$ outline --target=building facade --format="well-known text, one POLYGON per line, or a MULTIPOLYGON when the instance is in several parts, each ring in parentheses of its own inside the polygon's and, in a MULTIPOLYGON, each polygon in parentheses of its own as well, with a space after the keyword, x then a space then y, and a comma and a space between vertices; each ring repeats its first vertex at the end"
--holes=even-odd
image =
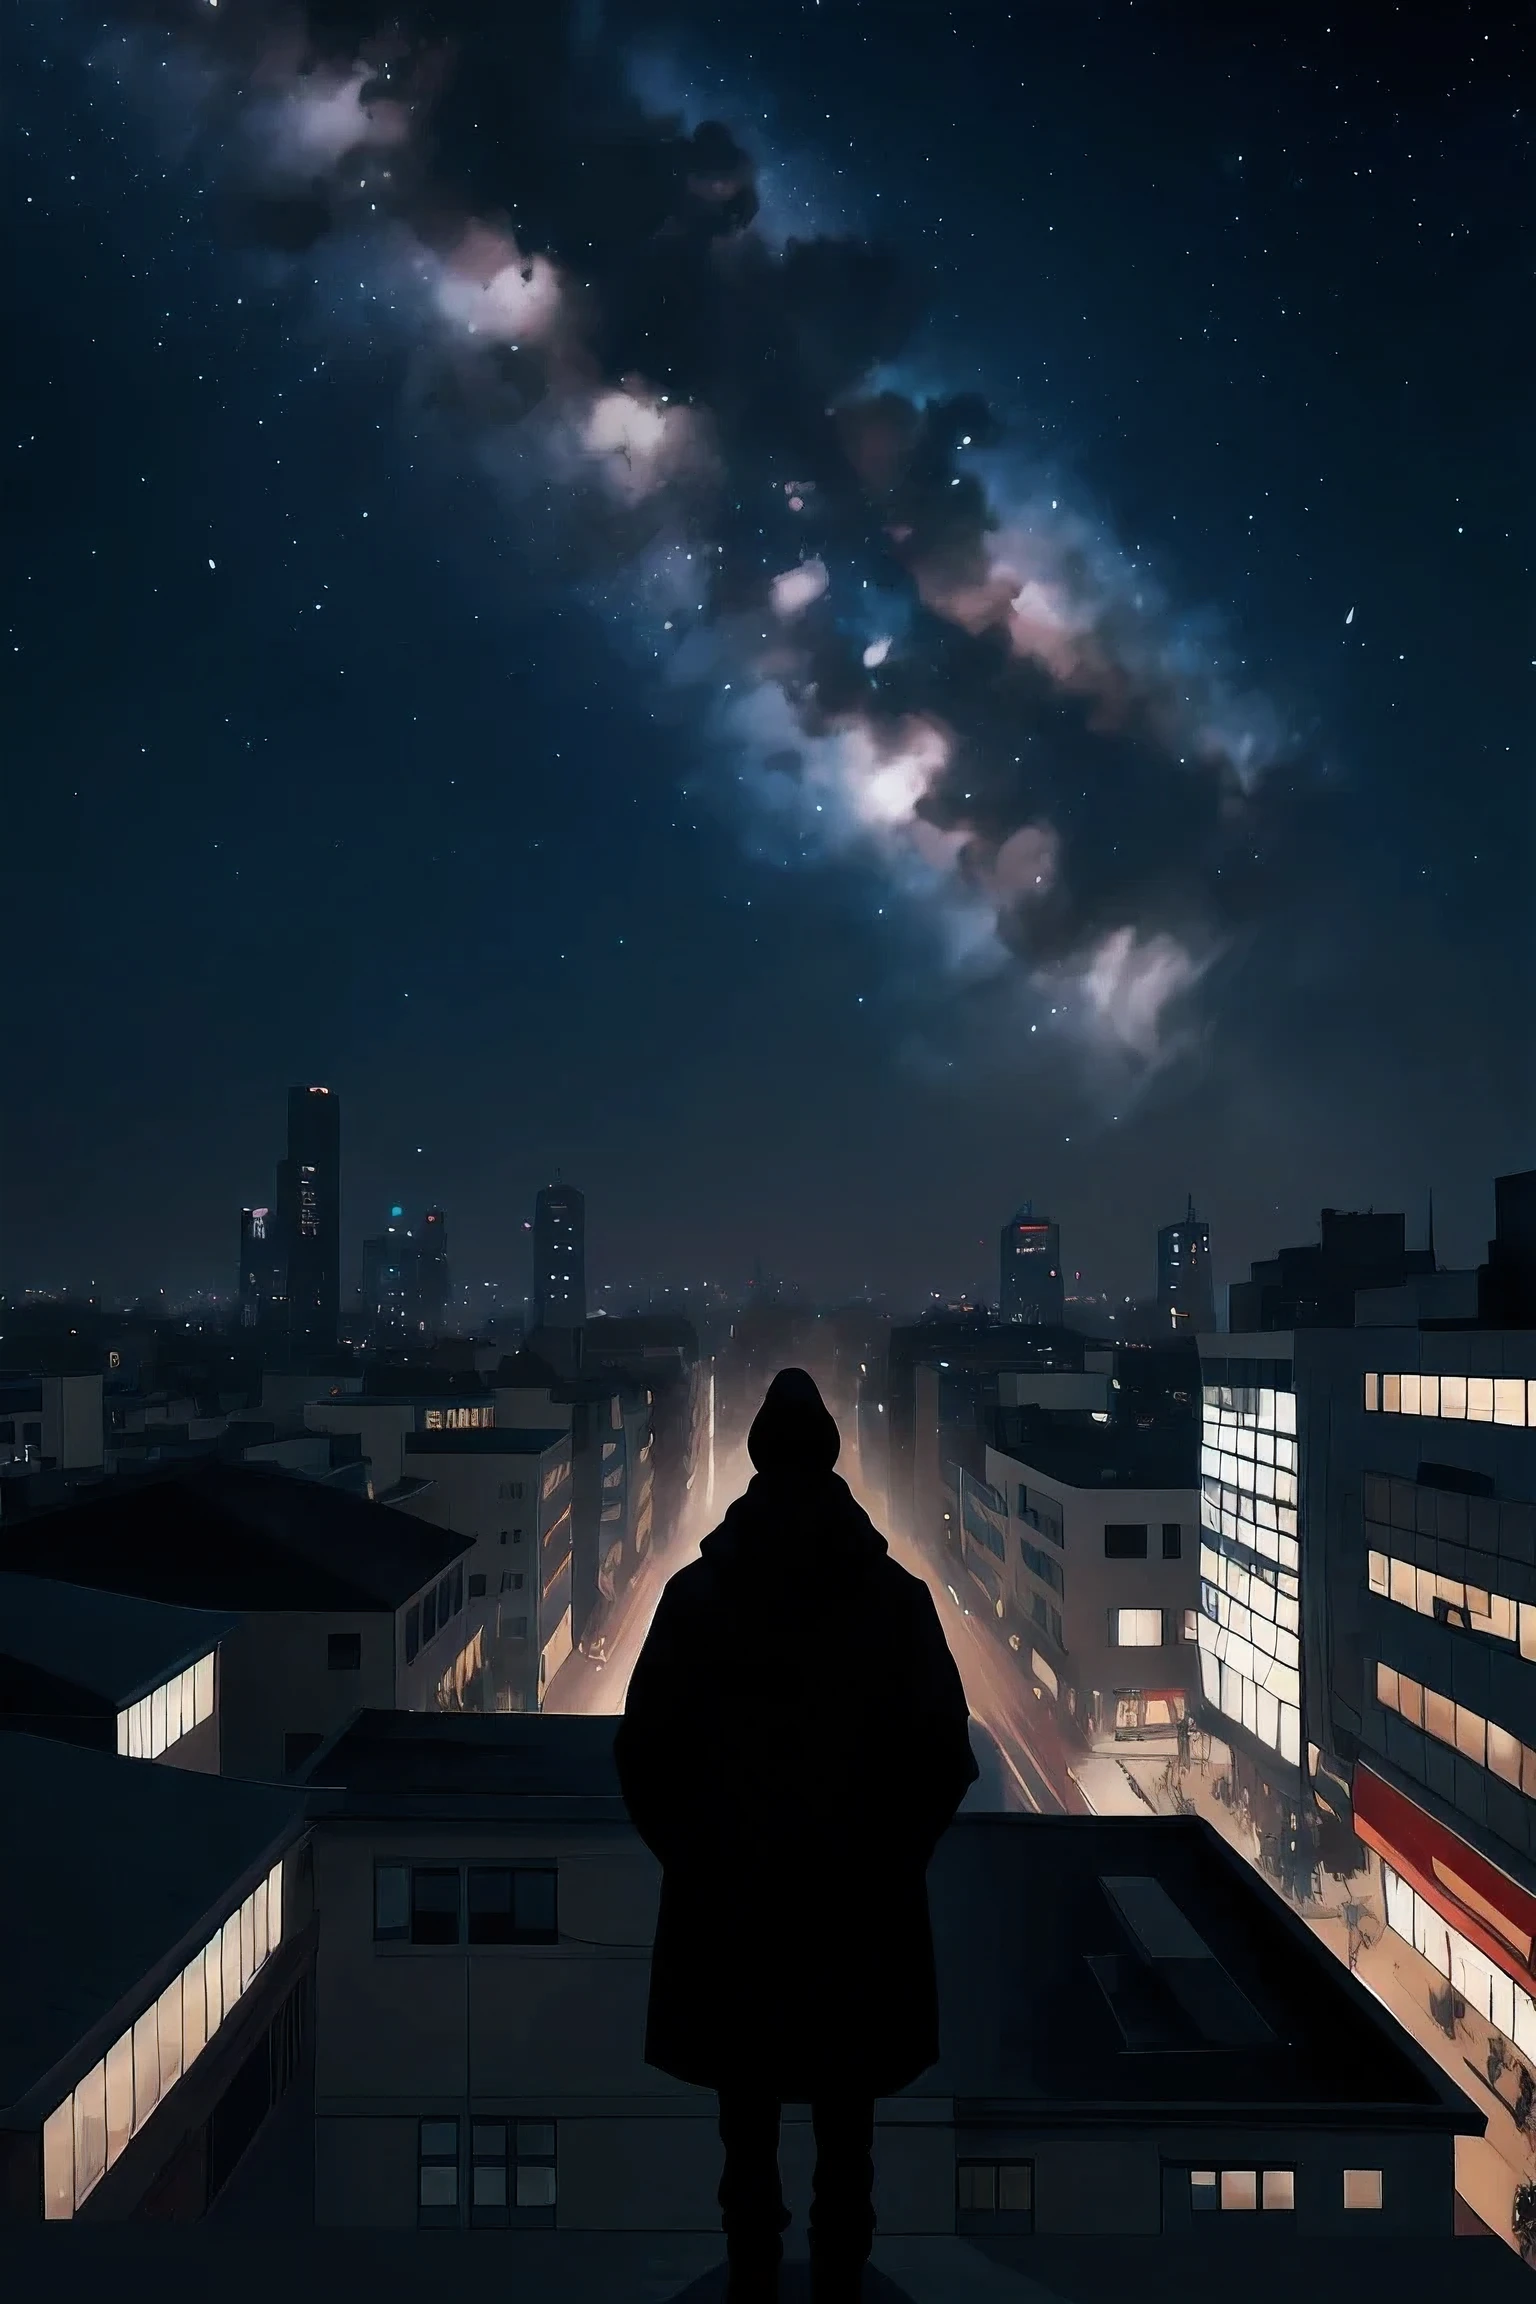
POLYGON ((1059 1326, 1063 1317, 1065 1298, 1058 1224, 1033 1214, 1032 1204, 1026 1203, 1002 1230, 1000 1241, 1000 1278, 999 1317, 1004 1323, 1037 1326, 1059 1326))
POLYGON ((290 1338, 297 1350, 328 1352, 335 1349, 340 1315, 340 1101, 329 1087, 299 1085, 289 1090, 287 1153, 279 1169, 278 1214, 287 1255, 287 1303, 290 1338))
POLYGON ((1214 1332, 1216 1325, 1213 1270, 1210 1263, 1209 1224, 1197 1217, 1192 1197, 1183 1220, 1161 1228, 1157 1237, 1157 1306, 1159 1327, 1167 1332, 1197 1335, 1214 1332))
POLYGON ((572 1186, 556 1185, 541 1188, 536 1197, 534 1223, 534 1321, 536 1330, 565 1336, 584 1327, 587 1316, 585 1265, 585 1206, 583 1194, 572 1186))

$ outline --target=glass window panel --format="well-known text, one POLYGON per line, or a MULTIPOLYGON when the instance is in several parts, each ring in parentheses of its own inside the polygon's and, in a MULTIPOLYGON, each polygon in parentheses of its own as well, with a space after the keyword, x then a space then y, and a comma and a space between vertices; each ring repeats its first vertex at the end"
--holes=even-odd
POLYGON ((134 2119, 135 2131, 142 2127, 156 2109, 160 2092, 158 2017, 153 2007, 137 2020, 133 2028, 134 2092, 134 2119))
POLYGON ((1343 2170, 1343 2203, 1346 2210, 1357 2211, 1381 2210, 1383 2203, 1383 2172, 1379 2169, 1347 2169, 1343 2170))
POLYGON ((374 1935, 376 1940, 405 1940, 410 1934, 410 1877, 408 1867, 402 1864, 382 1863, 375 1866, 374 1935))
POLYGON ((507 2204, 507 2171, 505 2162, 497 2163, 476 2163, 473 2169, 472 2192, 472 2205, 477 2208, 505 2208, 507 2204))
POLYGON ((1521 1775, 1521 1789, 1524 1797, 1536 1799, 1536 1748, 1522 1746, 1521 1775))
POLYGON ((1394 1374, 1385 1374, 1382 1379, 1382 1399, 1384 1412, 1393 1413, 1399 1412, 1401 1407, 1401 1378, 1394 1374))
POLYGON ((43 2126, 43 2159, 44 2215, 46 2220, 69 2220, 74 2213, 74 2124, 72 2096, 49 2115, 43 2126))
POLYGON ((1295 2178, 1293 2169, 1267 2169, 1262 2174, 1262 2205, 1265 2210, 1295 2210, 1295 2178))
POLYGON ((1391 1599, 1398 1604, 1411 1609, 1417 1606, 1416 1571, 1410 1563, 1394 1558, 1389 1561, 1389 1587, 1391 1599))
POLYGON ((520 2208, 554 2206, 556 2198, 556 2175, 553 2166, 519 2164, 516 2171, 515 2204, 520 2208))
POLYGON ((143 1715, 140 1704, 136 1702, 128 1707, 126 1715, 127 1729, 127 1756, 138 1758, 144 1757, 143 1715))
POLYGON ((211 1653, 199 1660, 193 1668, 194 1684, 194 1719, 198 1724, 211 1717, 214 1709, 214 1680, 215 1658, 211 1653))
POLYGON ((1220 2172, 1220 2203, 1223 2210, 1256 2210, 1258 2206, 1258 2173, 1253 2170, 1225 2169, 1220 2172))
POLYGON ((1196 2210, 1216 2209, 1218 2200, 1218 2182, 1216 2170, 1190 2170, 1191 2207, 1196 2210))
POLYGON ((240 1931, 239 1914, 234 1914, 226 1921, 221 1932, 222 2004, 226 2016, 232 2011, 242 1992, 240 1957, 240 1931))
POLYGON ((158 1758, 166 1748, 167 1736, 167 1703, 165 1687, 154 1690, 150 1698, 150 1732, 148 1757, 158 1758))
POLYGON ((1536 1378, 1527 1379, 1527 1426, 1536 1430, 1536 1378))
POLYGON ((420 2154, 423 2159, 446 2158, 457 2160, 458 2146, 458 2129, 456 2120, 426 2121, 420 2123, 420 2154))
POLYGON ((222 1968, 222 1934, 217 1934, 204 1949, 204 1972, 207 2012, 206 2034, 211 2039, 221 2025, 223 2014, 222 1968))
POLYGON ((183 2068, 190 2066, 205 2046, 207 2037, 207 2005, 203 1955, 200 1951, 188 1964, 182 1975, 183 2009, 183 2068))
POLYGON ((999 2163, 998 2172, 998 2205, 1000 2213, 1025 2214, 1032 2211, 1032 2189, 1033 2163, 1021 2162, 999 2163))
POLYGON ((1379 1374, 1375 1372, 1367 1372, 1364 1379, 1364 1405, 1367 1412, 1374 1412, 1379 1408, 1380 1388, 1379 1374))
POLYGON ((1536 1607, 1522 1602, 1519 1608, 1519 1643, 1521 1655, 1529 1660, 1536 1660, 1536 1607))
POLYGON ((475 2122, 472 2131, 472 2152, 476 2159, 504 2159, 507 2151, 507 2135, 505 2122, 488 2123, 475 2122))
POLYGON ((1519 1739, 1493 1722, 1489 1722, 1487 1728, 1487 1764, 1491 1771, 1518 1789, 1521 1779, 1521 1745, 1519 1739))
POLYGON ((1440 1385, 1438 1377, 1421 1375, 1419 1382, 1420 1389, 1419 1414, 1428 1417, 1437 1417, 1439 1413, 1439 1399, 1440 1385))
POLYGON ((129 1748, 129 1712, 121 1709, 116 1716, 116 1751, 119 1756, 131 1756, 129 1748))
POLYGON ((460 1940, 459 1912, 460 1892, 460 1873, 456 1868, 413 1868, 411 1876, 412 1908, 411 1941, 418 1944, 454 1944, 460 1940))
POLYGON ((555 2128, 553 2122, 533 2122, 521 2121, 516 2125, 516 2151, 519 2158, 552 2157, 555 2151, 555 2128))
POLYGON ((994 2163, 961 2162, 957 2170, 957 2205, 963 2211, 987 2213, 995 2210, 996 2192, 996 2171, 994 2163))
POLYGON ((1368 1552, 1368 1587, 1374 1593, 1385 1595, 1389 1589, 1388 1559, 1385 1554, 1373 1550, 1368 1552))
POLYGON ((195 1698, 195 1672, 193 1666, 187 1666, 183 1672, 181 1679, 182 1735, 189 1733, 196 1723, 195 1698))
POLYGON ((242 1994, 248 1987, 254 1970, 254 1922, 253 1897, 247 1896, 242 1902, 238 1913, 239 1931, 239 1989, 242 1994))
POLYGON ((515 1940, 513 1873, 511 1867, 470 1867, 467 1881, 468 1941, 472 1943, 509 1943, 515 1940))
POLYGON ((1425 1689, 1423 1693, 1424 1709, 1424 1725, 1428 1733, 1448 1744, 1455 1744, 1455 1706, 1451 1699, 1437 1691, 1425 1689))
POLYGON ((1468 1377, 1467 1382, 1467 1420, 1490 1422, 1493 1420, 1493 1379, 1486 1377, 1468 1377))
POLYGON ((458 2171, 456 2165, 441 2163, 420 2166, 420 2205, 425 2208, 452 2208, 456 2206, 458 2194, 458 2171))
POLYGON ((1403 1717, 1416 1726, 1423 1726, 1423 1690, 1421 1685, 1400 1671, 1398 1677, 1399 1709, 1403 1717))
POLYGON ((1403 1373, 1399 1379, 1401 1412, 1408 1415, 1417 1414, 1419 1410, 1420 1380, 1417 1373, 1403 1373))
POLYGON ((267 1887, 264 1879, 252 1893, 253 1927, 253 1973, 265 1962, 268 1952, 267 1917, 267 1887))
POLYGON ((283 1939, 283 1866, 281 1858, 272 1868, 267 1881, 268 1905, 268 1935, 270 1951, 275 1952, 283 1939))
POLYGON ((518 1868, 514 1882, 515 1920, 518 1936, 524 1940, 555 1941, 557 1933, 556 1898, 557 1875, 554 1868, 518 1868))
POLYGON ((160 2089, 162 2098, 180 2077, 183 2065, 182 2036, 182 2002, 181 1979, 178 1975, 174 1983, 166 1988, 158 2003, 158 2029, 160 2068, 160 2089))
POLYGON ((106 2148, 107 2166, 113 2165, 131 2138, 134 2126, 133 2036, 131 2029, 122 2035, 108 2052, 105 2061, 106 2148))
POLYGON ((78 2208, 106 2170, 105 2064, 99 2063, 77 2085, 72 2098, 73 2120, 74 2204, 78 2208))
POLYGON ((178 1675, 165 1685, 166 1717, 165 1741, 168 1747, 179 1739, 182 1733, 182 1677, 178 1675))
POLYGON ((1526 1384, 1523 1378, 1499 1378, 1494 1380, 1494 1421, 1501 1424, 1522 1426, 1526 1423, 1525 1402, 1526 1384))
POLYGON ((1464 1420, 1467 1412, 1467 1388, 1465 1376, 1447 1376, 1440 1377, 1440 1413, 1442 1418, 1464 1420))
POLYGON ((1418 1612, 1430 1616, 1434 1615, 1434 1602, 1437 1592, 1438 1580, 1432 1571, 1418 1569, 1415 1573, 1415 1605, 1418 1612))

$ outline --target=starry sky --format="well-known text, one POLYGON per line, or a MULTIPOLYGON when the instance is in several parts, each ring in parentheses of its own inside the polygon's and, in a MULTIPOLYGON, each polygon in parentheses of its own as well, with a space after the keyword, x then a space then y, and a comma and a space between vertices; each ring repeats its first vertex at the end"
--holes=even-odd
POLYGON ((229 1289, 241 1203, 269 1198, 289 1081, 326 1080, 343 1096, 346 1273, 392 1203, 446 1207, 456 1276, 522 1284, 531 1193, 558 1171, 588 1192, 590 1276, 601 1286, 744 1278, 755 1260, 822 1295, 994 1292, 996 1226, 1025 1197, 1058 1218, 1084 1290, 1149 1291, 1153 1230, 1196 1195, 1222 1279, 1313 1228, 1320 1204, 1435 1207, 1442 1255, 1471 1261, 1491 1228, 1491 1176, 1533 1162, 1529 31, 1507 7, 1218 10, 1174 6, 572 5, 511 36, 458 0, 220 0, 61 11, 12 4, 0 143, 6 211, 4 948, 9 989, 0 1286, 229 1289))

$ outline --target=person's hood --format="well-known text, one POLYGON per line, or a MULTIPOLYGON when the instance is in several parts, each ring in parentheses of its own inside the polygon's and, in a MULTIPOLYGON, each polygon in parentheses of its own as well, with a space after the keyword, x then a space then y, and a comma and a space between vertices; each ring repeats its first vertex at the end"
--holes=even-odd
POLYGON ((839 1476, 829 1471, 812 1480, 788 1482, 758 1474, 727 1512, 723 1521, 700 1545, 701 1556, 727 1584, 756 1583, 771 1586, 804 1576, 807 1570, 847 1577, 863 1573, 888 1554, 889 1546, 839 1476))

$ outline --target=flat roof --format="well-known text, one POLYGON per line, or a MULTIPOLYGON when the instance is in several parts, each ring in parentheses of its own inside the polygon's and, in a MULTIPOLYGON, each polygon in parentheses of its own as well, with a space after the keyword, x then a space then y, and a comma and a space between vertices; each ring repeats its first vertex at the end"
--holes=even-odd
POLYGON ((405 1455, 440 1454, 534 1455, 568 1442, 571 1434, 563 1429, 512 1428, 429 1431, 408 1435, 403 1446, 405 1455))
POLYGON ((1242 2106, 1313 2123, 1343 2109, 1420 2129, 1482 2134, 1485 2119, 1255 1871, 1201 1819, 963 1815, 941 1841, 928 1876, 940 1978, 942 2053, 923 2090, 954 2097, 957 2125, 1143 2118, 1152 2106, 1201 2118, 1242 2106))
POLYGON ((267 1466, 219 1462, 170 1467, 162 1475, 109 1478, 62 1504, 0 1527, 0 1568, 47 1575, 55 1580, 187 1606, 242 1611, 341 1609, 363 1612, 397 1609, 472 1548, 473 1539, 449 1533, 336 1486, 267 1466))
POLYGON ((510 1801, 607 1801, 620 1818, 625 1813, 612 1751, 618 1715, 423 1713, 363 1709, 311 1758, 301 1775, 311 1790, 335 1789, 347 1813, 394 1813, 398 1803, 422 1799, 432 1815, 461 1815, 467 1802, 495 1815, 510 1801))
MULTIPOLYGON (((128 1998, 160 1984, 166 1967, 196 1949, 192 1942, 276 1857, 302 1824, 302 1802, 292 1791, 131 1759, 17 1732, 0 1737, 0 1826, 13 1891, 0 1899, 0 1971, 10 1984, 0 2039, 0 2105, 13 2106, 63 2065, 128 1998)), ((78 2074, 66 2069, 59 2084, 62 2095, 78 2074)))
MULTIPOLYGON (((1185 1427, 1143 1429, 1113 1425, 1069 1428, 1027 1424, 1018 1438, 1005 1445, 992 1443, 995 1453, 1057 1485, 1091 1493, 1128 1489, 1152 1491, 1197 1491, 1199 1487, 1199 1424, 1192 1415, 1185 1427)), ((1029 1411, 1004 1410, 1005 1415, 1029 1411)))
POLYGON ((0 1654, 34 1667, 119 1709, 211 1651, 233 1626, 230 1616, 28 1574, 0 1572, 0 1654))

